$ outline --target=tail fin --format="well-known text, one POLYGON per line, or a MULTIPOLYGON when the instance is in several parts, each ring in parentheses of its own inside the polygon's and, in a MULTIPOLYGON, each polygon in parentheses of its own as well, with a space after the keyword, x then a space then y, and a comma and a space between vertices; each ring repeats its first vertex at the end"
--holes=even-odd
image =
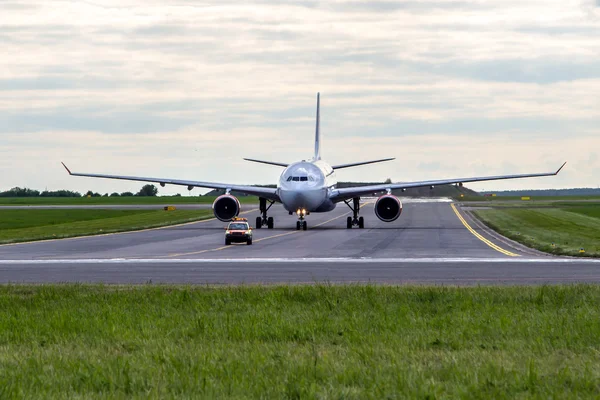
POLYGON ((314 160, 321 160, 320 145, 320 93, 317 93, 317 101, 316 122, 315 143, 315 149, 314 160))

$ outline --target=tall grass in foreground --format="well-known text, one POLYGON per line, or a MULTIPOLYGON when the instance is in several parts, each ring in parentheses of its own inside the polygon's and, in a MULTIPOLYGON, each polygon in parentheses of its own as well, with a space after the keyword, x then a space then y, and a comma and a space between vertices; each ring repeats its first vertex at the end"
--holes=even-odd
POLYGON ((70 285, 66 286, 0 286, 0 398, 78 397, 85 398, 163 398, 167 397, 252 398, 568 398, 600 396, 600 286, 446 288, 442 287, 326 286, 233 287, 213 288, 154 286, 135 287, 70 285))

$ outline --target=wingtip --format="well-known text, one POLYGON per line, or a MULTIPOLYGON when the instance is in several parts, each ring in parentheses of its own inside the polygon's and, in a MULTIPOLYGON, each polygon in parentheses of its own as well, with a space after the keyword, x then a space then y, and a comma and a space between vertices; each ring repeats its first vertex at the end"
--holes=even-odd
POLYGON ((566 160, 556 172, 555 175, 557 175, 564 167, 567 163, 566 160))
POLYGON ((64 163, 65 162, 61 162, 61 163, 65 169, 66 169, 69 174, 69 175, 73 175, 72 174, 70 170, 64 163))

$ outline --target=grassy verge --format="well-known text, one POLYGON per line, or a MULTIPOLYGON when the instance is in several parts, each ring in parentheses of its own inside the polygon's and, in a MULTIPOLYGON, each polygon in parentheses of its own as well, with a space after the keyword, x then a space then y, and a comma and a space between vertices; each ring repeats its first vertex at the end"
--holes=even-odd
MULTIPOLYGON (((89 198, 85 197, 77 198, 43 197, 13 198, 0 198, 0 205, 146 205, 197 204, 212 204, 217 197, 211 196, 180 196, 146 197, 137 197, 93 197, 89 198)), ((258 202, 257 198, 253 196, 238 197, 240 202, 245 204, 258 202)))
POLYGON ((473 213, 488 226, 505 236, 533 248, 555 254, 577 256, 600 256, 600 204, 587 204, 560 203, 551 207, 541 208, 505 208, 477 210, 473 213), (585 253, 580 253, 581 248, 585 249, 585 253))
POLYGON ((154 227, 164 226, 210 218, 212 214, 212 210, 178 210, 174 211, 152 210, 71 210, 0 210, 0 244, 28 241, 61 238, 138 230, 154 227))
POLYGON ((281 398, 590 398, 600 396, 600 341, 600 286, 469 288, 454 288, 347 286, 244 287, 226 288, 154 287, 114 287, 72 285, 66 286, 0 286, 0 398, 11 398, 281 398))
POLYGON ((521 196, 497 196, 493 197, 489 196, 466 196, 458 199, 458 200, 468 202, 488 202, 492 203, 508 201, 512 202, 517 201, 526 203, 529 202, 539 202, 562 201, 600 201, 600 196, 538 196, 533 195, 524 197, 530 197, 530 200, 523 201, 521 196))

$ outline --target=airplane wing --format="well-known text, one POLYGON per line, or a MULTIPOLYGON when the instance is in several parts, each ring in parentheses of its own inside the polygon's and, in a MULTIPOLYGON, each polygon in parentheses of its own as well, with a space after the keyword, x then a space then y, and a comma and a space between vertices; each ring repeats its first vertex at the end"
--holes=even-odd
POLYGON ((421 187, 428 187, 459 183, 499 180, 550 176, 554 176, 558 174, 566 164, 566 161, 557 171, 553 172, 525 174, 478 177, 448 179, 411 182, 396 183, 373 185, 358 187, 351 187, 347 188, 333 189, 330 194, 330 199, 334 202, 338 202, 368 194, 390 190, 421 187))
POLYGON ((359 166, 376 163, 384 162, 388 161, 395 160, 395 158, 388 158, 384 159, 374 160, 369 161, 350 163, 346 164, 342 164, 331 166, 335 170, 352 167, 359 166))
POLYGON ((246 161, 271 165, 283 167, 287 167, 290 165, 285 163, 276 162, 261 160, 246 158, 242 158, 246 161))
POLYGON ((99 178, 126 180, 157 183, 164 187, 167 184, 187 186, 189 191, 194 187, 229 190, 256 196, 279 202, 280 200, 276 188, 265 188, 252 186, 221 183, 194 181, 171 179, 147 177, 124 176, 116 175, 95 174, 85 173, 78 173, 72 172, 63 162, 62 164, 71 176, 75 176, 99 178))

